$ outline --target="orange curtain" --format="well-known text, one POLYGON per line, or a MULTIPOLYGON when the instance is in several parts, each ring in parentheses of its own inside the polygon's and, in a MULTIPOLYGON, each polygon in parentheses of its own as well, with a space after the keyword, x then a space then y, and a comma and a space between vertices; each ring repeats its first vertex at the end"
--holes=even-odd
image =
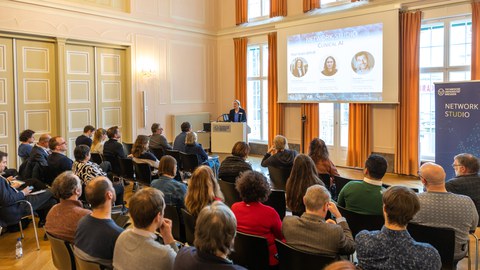
POLYGON ((285 16, 287 16, 287 0, 270 0, 270 17, 285 16))
POLYGON ((235 67, 235 99, 238 99, 242 105, 242 106, 246 111, 247 99, 247 95, 246 97, 247 89, 247 42, 248 42, 247 38, 234 38, 235 67))
POLYGON ((306 117, 304 133, 303 138, 304 145, 301 146, 301 152, 304 153, 308 152, 308 147, 309 143, 313 140, 313 138, 319 137, 319 103, 308 103, 302 104, 301 111, 302 117, 304 116, 306 117))
POLYGON ((314 9, 319 8, 320 8, 320 0, 303 0, 303 12, 305 13, 314 9))
POLYGON ((367 104, 355 104, 351 103, 349 106, 349 120, 348 139, 347 162, 347 166, 358 167, 364 167, 364 164, 371 152, 371 115, 371 105, 367 104))
POLYGON ((273 138, 277 135, 284 133, 284 111, 283 104, 277 103, 278 99, 278 87, 277 64, 277 33, 269 33, 268 36, 268 51, 269 49, 268 64, 268 139, 269 147, 273 142, 273 138))
POLYGON ((248 20, 248 0, 235 0, 236 2, 236 25, 239 25, 247 22, 248 20))
POLYGON ((419 164, 419 49, 422 11, 415 11, 413 12, 407 12, 400 14, 400 83, 399 104, 396 110, 397 130, 396 147, 394 172, 399 174, 416 175, 419 164))
POLYGON ((471 74, 471 80, 480 80, 480 24, 480 1, 477 0, 472 2, 472 51, 471 74))

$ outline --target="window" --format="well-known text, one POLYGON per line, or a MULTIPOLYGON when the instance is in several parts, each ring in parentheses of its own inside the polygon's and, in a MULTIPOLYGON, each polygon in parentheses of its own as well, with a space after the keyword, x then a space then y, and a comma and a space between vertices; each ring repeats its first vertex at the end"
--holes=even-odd
POLYGON ((251 133, 249 135, 249 140, 260 142, 268 142, 268 47, 267 43, 249 45, 247 49, 247 110, 248 108, 247 120, 248 124, 251 129, 251 133))
POLYGON ((462 81, 470 79, 471 47, 472 34, 471 23, 471 18, 462 18, 451 18, 439 20, 432 22, 424 22, 421 27, 420 46, 420 86, 419 101, 421 105, 419 109, 420 125, 420 160, 435 160, 435 107, 434 82, 462 81))
POLYGON ((268 18, 269 14, 270 4, 270 0, 248 0, 248 17, 249 21, 261 19, 268 18))
POLYGON ((330 158, 336 165, 346 165, 346 155, 348 144, 348 131, 349 109, 349 103, 319 103, 319 116, 320 120, 319 127, 320 127, 319 138, 323 139, 329 150, 330 158))
POLYGON ((351 3, 351 0, 321 0, 321 6, 323 7, 328 6, 332 6, 342 4, 351 3))

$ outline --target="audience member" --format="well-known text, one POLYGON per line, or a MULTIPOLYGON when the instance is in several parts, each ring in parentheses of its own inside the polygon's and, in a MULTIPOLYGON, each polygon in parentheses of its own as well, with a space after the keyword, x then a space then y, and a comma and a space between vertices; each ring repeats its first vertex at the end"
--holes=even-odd
POLYGON ((297 151, 288 149, 288 143, 286 137, 280 135, 276 135, 273 141, 273 145, 264 156, 261 162, 261 166, 266 167, 272 166, 278 168, 287 168, 292 167, 295 158, 297 154, 297 151))
POLYGON ((271 207, 263 204, 268 198, 271 192, 271 188, 269 182, 262 173, 254 171, 247 171, 242 174, 240 178, 236 181, 236 188, 240 194, 242 201, 233 204, 231 208, 237 220, 238 227, 238 231, 250 234, 261 236, 266 238, 268 242, 269 254, 269 262, 270 266, 278 265, 278 261, 275 257, 277 250, 275 244, 275 239, 284 240, 281 230, 282 224, 278 213, 271 207))
POLYGON ((309 150, 308 155, 311 157, 315 164, 316 168, 318 174, 329 174, 331 177, 331 185, 333 182, 333 176, 340 176, 334 164, 329 158, 329 154, 328 149, 325 143, 322 139, 318 138, 314 138, 311 142, 309 146, 309 150))
POLYGON ((54 136, 49 141, 49 147, 52 153, 48 156, 47 160, 48 168, 48 184, 50 184, 57 176, 66 171, 72 170, 73 161, 65 155, 67 148, 67 144, 64 138, 60 136, 54 136))
POLYGON ((228 259, 228 255, 233 251, 234 242, 237 226, 235 216, 227 206, 220 202, 215 202, 201 210, 196 222, 194 247, 185 247, 180 250, 175 260, 174 270, 188 270, 192 269, 203 270, 244 270, 245 268, 234 264, 228 259))
POLYGON ((95 127, 91 126, 92 125, 88 125, 84 127, 83 134, 77 137, 75 143, 76 146, 83 144, 88 146, 91 147, 92 143, 92 141, 91 136, 92 138, 94 131, 95 133, 95 127))
POLYGON ((40 137, 38 142, 33 147, 30 153, 30 157, 28 159, 19 169, 19 173, 23 179, 27 179, 34 178, 41 180, 43 180, 43 171, 41 168, 48 166, 48 162, 47 159, 50 152, 49 148, 48 148, 51 137, 49 134, 42 134, 40 137))
POLYGON ((172 235, 172 221, 164 217, 165 202, 160 191, 153 188, 146 187, 138 191, 130 198, 129 205, 129 210, 130 216, 133 220, 134 227, 121 233, 116 242, 113 257, 113 263, 114 269, 122 270, 139 269, 149 270, 160 269, 172 269, 176 254, 178 250, 175 240, 172 235), (156 230, 159 230, 163 240, 163 244, 157 242, 156 230))
POLYGON ((457 194, 465 195, 470 197, 473 201, 476 207, 478 215, 480 215, 480 177, 478 174, 480 165, 478 158, 471 154, 463 153, 456 156, 452 165, 455 171, 455 177, 447 181, 445 186, 447 191, 457 194))
POLYGON ((252 170, 252 167, 246 160, 250 151, 249 145, 245 142, 240 141, 236 142, 232 149, 231 156, 226 157, 221 164, 219 168, 218 177, 221 180, 234 183, 236 179, 241 173, 245 171, 252 170))
POLYGON ((368 231, 364 230, 358 233, 355 239, 358 248, 356 248, 359 265, 362 269, 389 269, 394 270, 398 269, 413 270, 433 270, 441 268, 441 261, 440 256, 437 250, 429 244, 416 242, 410 235, 406 228, 409 222, 420 209, 419 199, 411 189, 400 186, 392 186, 383 195, 383 213, 385 220, 385 224, 380 231, 368 231))
POLYGON ((149 139, 149 137, 145 135, 138 135, 132 147, 132 151, 131 153, 133 157, 133 161, 137 163, 145 163, 149 164, 152 168, 158 168, 159 162, 157 158, 156 158, 154 154, 148 151, 149 139))
POLYGON ((338 205, 344 207, 348 210, 361 214, 368 215, 382 215, 382 179, 386 173, 387 165, 386 159, 379 155, 374 154, 370 155, 365 163, 364 173, 364 177, 363 181, 351 181, 344 186, 339 195, 338 200, 338 205))
POLYGON ((149 145, 149 149, 157 149, 162 148, 163 150, 172 149, 172 146, 168 143, 167 139, 163 134, 164 129, 161 127, 159 123, 153 123, 151 127, 152 134, 150 137, 149 145))
POLYGON ((221 191, 218 183, 210 167, 203 165, 196 168, 191 177, 189 183, 187 191, 185 198, 185 204, 187 211, 195 217, 198 216, 199 212, 206 206, 210 204, 215 201, 223 201, 224 199, 223 195, 221 191))
POLYGON ((210 166, 215 173, 217 174, 219 166, 219 163, 218 158, 209 158, 208 154, 206 153, 201 144, 197 143, 197 134, 194 132, 190 132, 186 134, 185 145, 185 150, 184 152, 188 154, 197 154, 198 164, 202 164, 210 166))
POLYGON ((185 197, 187 190, 187 186, 183 183, 176 180, 174 178, 177 172, 177 161, 172 156, 166 155, 161 158, 158 169, 159 178, 151 182, 151 187, 158 189, 163 192, 164 196, 165 203, 168 205, 173 205, 180 208, 185 208, 185 197))
POLYGON ((191 132, 191 124, 188 122, 183 122, 181 125, 181 133, 177 135, 174 141, 173 148, 175 150, 182 151, 180 152, 185 152, 185 142, 186 136, 188 132, 191 132))
POLYGON ((91 213, 91 211, 83 208, 82 202, 78 201, 82 193, 82 186, 79 178, 71 172, 67 171, 56 177, 52 185, 52 191, 55 197, 61 201, 52 207, 46 218, 45 230, 50 234, 56 237, 69 242, 73 244, 76 230, 79 220, 84 216, 91 213))
POLYGON ((117 141, 121 138, 121 132, 117 126, 112 126, 107 131, 107 135, 109 140, 104 143, 103 155, 104 155, 106 159, 112 161, 112 170, 114 174, 119 175, 121 174, 120 165, 119 167, 118 158, 126 158, 127 156, 123 148, 122 144, 117 141))
MULTIPOLYGON (((36 211, 39 217, 39 228, 44 225, 47 214, 50 209, 56 202, 51 191, 47 189, 45 192, 34 195, 29 195, 31 191, 30 187, 26 187, 21 190, 16 190, 22 185, 18 182, 12 182, 14 179, 13 175, 7 178, 0 176, 0 226, 3 227, 10 225, 17 224, 21 217, 25 216, 30 214, 30 209, 28 205, 24 203, 17 203, 18 201, 23 200, 30 202, 34 211, 36 211)), ((0 174, 3 173, 7 165, 7 153, 0 151, 0 174)))
POLYGON ((112 260, 116 241, 123 229, 116 224, 111 218, 111 211, 112 205, 115 200, 115 191, 110 180, 102 175, 89 182, 85 189, 86 198, 92 208, 92 213, 81 218, 76 231, 74 243, 74 253, 81 259, 98 263, 108 268, 112 268, 112 260))
POLYGON ((411 222, 427 226, 436 227, 445 227, 452 228, 455 232, 455 251, 454 258, 455 264, 467 254, 467 246, 469 239, 469 232, 475 230, 477 226, 479 218, 476 208, 472 200, 468 196, 450 193, 445 189, 445 180, 446 174, 442 167, 433 163, 425 163, 420 167, 419 174, 420 179, 426 190, 427 191, 418 195, 420 202, 420 209, 411 222))
POLYGON ((28 129, 23 131, 22 131, 19 136, 20 144, 18 148, 18 155, 20 158, 22 163, 26 161, 29 157, 31 151, 33 147, 32 144, 35 141, 34 136, 35 132, 32 130, 28 129))
POLYGON ((304 198, 307 188, 314 185, 318 184, 324 186, 324 184, 319 178, 317 174, 315 166, 312 159, 308 156, 304 154, 300 154, 295 158, 290 176, 287 181, 286 186, 286 197, 287 205, 294 215, 301 216, 305 211, 304 198))
POLYGON ((103 150, 104 144, 107 138, 107 134, 106 130, 102 128, 98 128, 95 132, 93 137, 93 141, 91 149, 91 153, 96 153, 103 154, 103 150))
POLYGON ((317 184, 309 187, 303 199, 307 211, 300 217, 296 216, 288 216, 283 219, 282 230, 286 243, 302 251, 336 257, 338 255, 351 255, 355 250, 355 243, 350 229, 345 219, 341 214, 334 203, 330 201, 331 199, 329 191, 323 186, 317 184), (336 221, 330 219, 325 220, 328 210, 335 217, 336 221))

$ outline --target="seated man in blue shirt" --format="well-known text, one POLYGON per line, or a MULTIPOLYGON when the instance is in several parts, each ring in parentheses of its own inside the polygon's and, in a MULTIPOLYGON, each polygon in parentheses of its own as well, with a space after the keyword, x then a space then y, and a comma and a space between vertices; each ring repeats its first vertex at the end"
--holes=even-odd
POLYGON ((408 223, 420 209, 420 203, 418 198, 414 192, 408 188, 400 186, 395 186, 388 189, 383 195, 383 213, 385 220, 385 224, 380 231, 368 231, 364 230, 357 234, 355 239, 357 244, 356 248, 359 265, 362 269, 390 269, 433 270, 441 268, 441 261, 440 256, 437 250, 429 244, 416 242, 410 235, 406 228, 408 223))

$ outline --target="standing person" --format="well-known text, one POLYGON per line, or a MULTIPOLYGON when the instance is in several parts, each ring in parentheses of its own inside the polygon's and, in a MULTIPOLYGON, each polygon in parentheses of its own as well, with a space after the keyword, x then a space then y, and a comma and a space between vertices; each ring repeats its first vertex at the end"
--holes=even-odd
POLYGON ((261 162, 261 167, 268 167, 270 166, 278 168, 283 168, 292 167, 295 158, 298 153, 294 150, 289 150, 288 145, 287 138, 281 135, 276 135, 273 141, 273 144, 268 151, 264 156, 261 162))
POLYGON ((242 108, 239 100, 234 100, 233 105, 233 109, 230 110, 229 115, 229 122, 247 122, 247 119, 245 110, 242 108))
POLYGON ((234 183, 240 174, 245 171, 252 170, 252 167, 246 160, 250 151, 249 145, 245 142, 240 141, 236 142, 232 149, 231 156, 226 157, 220 166, 218 174, 218 178, 224 181, 230 182, 234 183))
POLYGON ((94 131, 95 133, 95 127, 92 126, 92 125, 88 125, 84 127, 83 134, 77 137, 75 142, 75 146, 77 146, 83 144, 88 146, 91 147, 92 143, 92 141, 91 136, 92 138, 94 131))
POLYGON ((153 123, 151 127, 152 134, 150 137, 149 146, 147 146, 151 149, 156 149, 163 148, 163 150, 168 150, 172 149, 172 146, 168 143, 167 138, 163 135, 164 130, 160 125, 159 123, 153 123))
POLYGON ((26 161, 29 157, 31 151, 33 147, 32 144, 35 141, 34 136, 35 132, 32 130, 28 129, 23 131, 22 131, 19 136, 20 144, 18 148, 18 155, 20 158, 22 163, 26 161))
POLYGON ((103 150, 104 144, 107 138, 107 134, 106 130, 102 128, 98 128, 95 132, 93 138, 92 146, 91 149, 91 153, 96 153, 103 154, 103 150))
POLYGON ((49 184, 59 175, 64 172, 72 170, 73 161, 65 155, 67 148, 67 144, 64 138, 60 136, 56 136, 51 138, 49 142, 49 147, 52 152, 47 158, 48 168, 48 174, 51 179, 47 179, 49 184))
POLYGON ((185 152, 185 141, 187 133, 191 132, 191 124, 188 122, 183 122, 181 125, 181 133, 177 135, 174 141, 173 149, 176 150, 183 152, 185 152))
POLYGON ((321 138, 315 138, 310 142, 308 154, 311 157, 315 164, 316 168, 318 174, 329 174, 331 177, 331 184, 333 180, 333 176, 340 176, 337 169, 333 163, 329 158, 329 154, 328 149, 325 143, 321 138))

